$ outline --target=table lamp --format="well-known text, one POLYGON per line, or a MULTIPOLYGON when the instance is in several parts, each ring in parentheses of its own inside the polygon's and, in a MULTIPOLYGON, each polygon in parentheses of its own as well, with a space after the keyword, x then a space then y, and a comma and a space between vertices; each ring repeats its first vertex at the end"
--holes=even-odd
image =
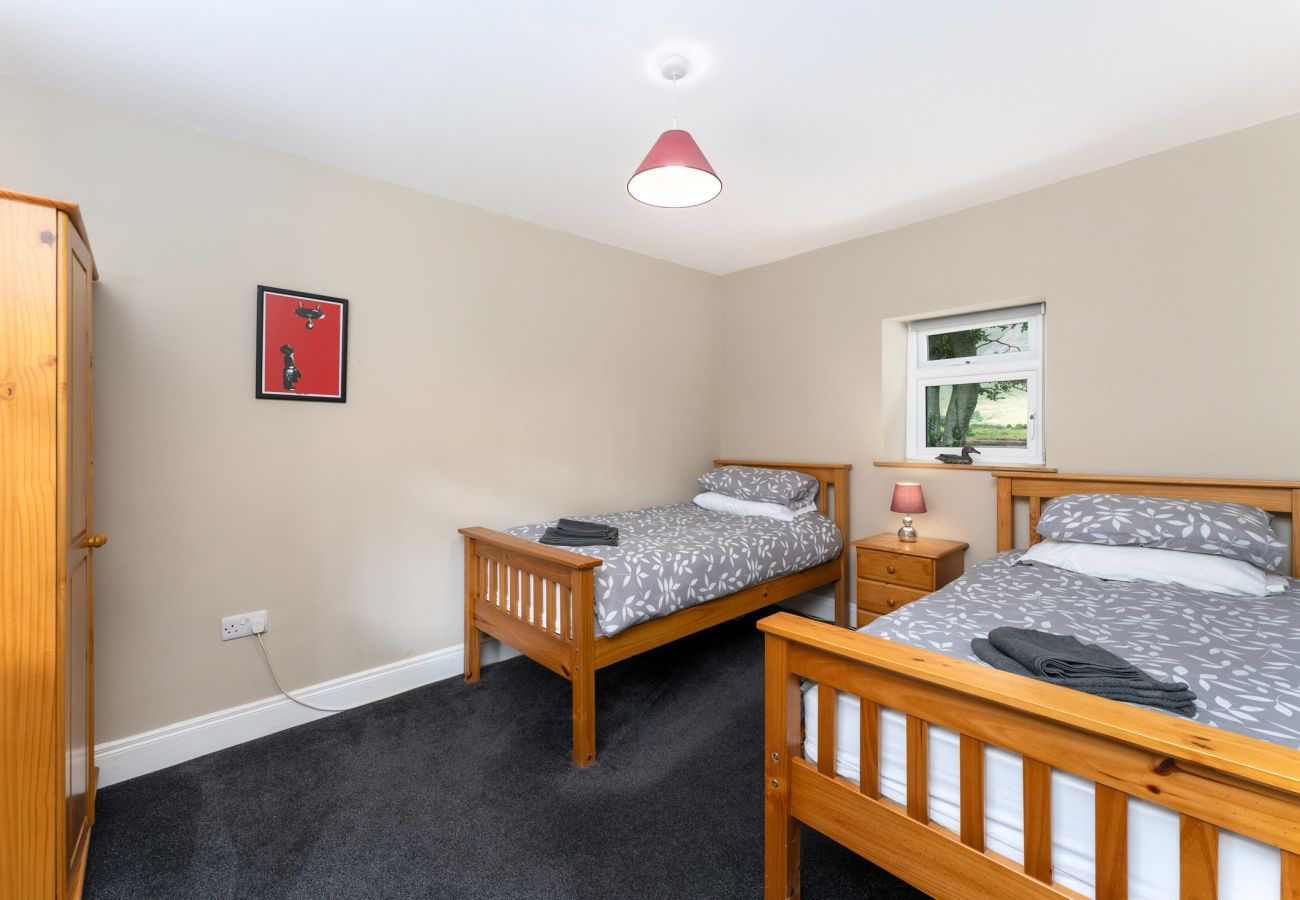
POLYGON ((903 542, 915 542, 917 538, 917 533, 913 526, 912 519, 912 514, 926 513, 927 509, 922 489, 920 483, 909 483, 905 482, 895 484, 890 510, 903 513, 903 525, 897 532, 899 540, 903 542))

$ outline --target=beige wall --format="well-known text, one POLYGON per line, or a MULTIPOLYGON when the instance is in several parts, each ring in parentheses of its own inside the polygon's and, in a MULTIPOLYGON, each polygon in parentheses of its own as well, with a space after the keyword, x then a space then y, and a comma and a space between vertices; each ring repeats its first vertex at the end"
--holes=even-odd
POLYGON ((718 284, 717 278, 458 204, 0 77, 0 184, 82 203, 102 278, 96 293, 96 522, 112 541, 97 557, 97 739, 106 741, 273 694, 253 641, 219 642, 219 617, 266 607, 278 668, 293 687, 318 682, 462 641, 459 525, 494 526, 685 498, 718 445, 718 284), (261 283, 350 298, 349 400, 345 405, 254 400, 255 287, 261 283))
POLYGON ((82 203, 102 276, 96 307, 97 520, 113 541, 97 560, 98 739, 109 740, 269 695, 271 689, 252 641, 219 642, 220 616, 267 607, 272 645, 287 682, 301 686, 461 642, 459 524, 496 525, 684 498, 711 454, 853 462, 854 537, 897 526, 886 505, 893 481, 921 479, 933 512, 917 520, 922 533, 970 540, 973 560, 993 552, 993 481, 984 473, 872 468, 881 453, 882 318, 1046 295, 1048 463, 1067 471, 1300 478, 1300 418, 1286 412, 1299 384, 1294 350, 1300 326, 1300 117, 1281 120, 897 231, 855 241, 720 279, 322 166, 0 77, 0 184, 82 203), (347 297, 353 301, 348 404, 300 404, 253 400, 254 287, 258 282, 347 297))
POLYGON ((966 211, 738 273, 724 279, 722 452, 787 458, 811 458, 854 463, 852 512, 855 537, 897 527, 897 516, 888 512, 889 492, 895 480, 921 480, 931 512, 916 519, 921 534, 970 541, 972 563, 994 551, 994 487, 987 472, 872 468, 882 451, 882 319, 1043 295, 1048 300, 1045 399, 1048 464, 1068 471, 1300 479, 1300 417, 1290 412, 1300 385, 1300 120, 1299 115, 1198 143, 966 211))

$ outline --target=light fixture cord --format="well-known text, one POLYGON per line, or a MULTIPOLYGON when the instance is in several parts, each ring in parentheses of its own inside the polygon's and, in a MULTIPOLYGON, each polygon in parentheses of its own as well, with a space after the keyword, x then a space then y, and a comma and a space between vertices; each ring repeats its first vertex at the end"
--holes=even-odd
POLYGON ((679 77, 677 76, 673 76, 672 81, 673 106, 672 125, 673 129, 677 130, 677 84, 679 77))

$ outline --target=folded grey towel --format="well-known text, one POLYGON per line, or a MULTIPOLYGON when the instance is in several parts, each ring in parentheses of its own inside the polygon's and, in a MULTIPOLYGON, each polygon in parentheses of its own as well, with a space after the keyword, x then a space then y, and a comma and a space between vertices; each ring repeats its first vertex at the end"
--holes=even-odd
POLYGON ((556 531, 577 536, 607 536, 611 534, 617 535, 617 528, 606 524, 589 522, 564 518, 560 518, 554 527, 556 531))
POLYGON ((566 534, 558 531, 554 528, 548 528, 539 539, 539 543, 556 546, 618 546, 618 537, 616 532, 610 536, 590 536, 566 534))
POLYGON ((555 525, 546 529, 539 542, 545 544, 557 546, 617 546, 619 539, 618 529, 613 526, 562 518, 555 525))
MULTIPOLYGON (((1035 675, 1053 677, 1104 677, 1125 679, 1140 683, 1160 683, 1124 659, 1098 646, 1085 643, 1072 636, 1005 626, 991 630, 987 639, 1000 652, 1014 659, 1035 675)), ((1180 685, 1179 689, 1186 689, 1186 685, 1180 685)))
POLYGON ((1094 676, 1054 676, 1037 674, 1016 659, 1000 651, 989 639, 976 638, 971 641, 972 651, 985 663, 1000 670, 1115 700, 1148 706, 1190 718, 1196 715, 1195 695, 1186 684, 1178 682, 1161 682, 1138 670, 1145 680, 1136 680, 1130 677, 1094 676))

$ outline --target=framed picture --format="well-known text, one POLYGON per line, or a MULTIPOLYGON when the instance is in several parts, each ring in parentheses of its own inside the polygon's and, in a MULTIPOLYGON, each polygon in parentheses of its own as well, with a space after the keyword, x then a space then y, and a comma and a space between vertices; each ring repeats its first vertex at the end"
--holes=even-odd
POLYGON ((348 319, 348 300, 259 285, 257 291, 257 329, 256 398, 269 399, 345 402, 348 319))

